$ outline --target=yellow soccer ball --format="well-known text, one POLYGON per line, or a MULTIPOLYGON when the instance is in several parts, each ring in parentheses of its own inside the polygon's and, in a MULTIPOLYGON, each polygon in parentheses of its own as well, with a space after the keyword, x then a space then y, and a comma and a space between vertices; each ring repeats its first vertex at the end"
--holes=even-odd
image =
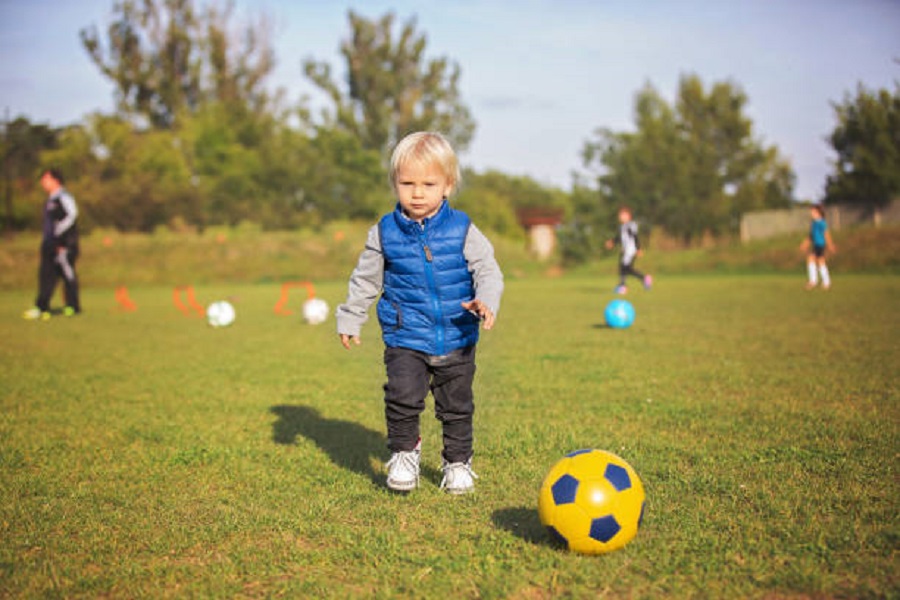
POLYGON ((555 464, 543 481, 539 495, 539 516, 552 538, 572 551, 585 554, 601 554, 621 548, 635 537, 642 521, 645 504, 645 494, 642 482, 633 468, 622 458, 602 450, 589 449, 572 452, 555 464))

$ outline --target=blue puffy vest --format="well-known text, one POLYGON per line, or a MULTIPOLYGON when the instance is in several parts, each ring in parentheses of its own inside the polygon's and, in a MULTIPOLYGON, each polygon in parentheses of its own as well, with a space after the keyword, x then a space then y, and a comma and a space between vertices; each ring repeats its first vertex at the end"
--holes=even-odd
POLYGON ((438 212, 421 225, 404 217, 399 206, 379 222, 380 241, 384 258, 384 275, 383 292, 376 308, 385 346, 407 348, 438 356, 475 344, 479 334, 479 319, 461 307, 461 302, 474 299, 474 285, 463 251, 471 220, 465 213, 453 210, 445 200, 438 212))

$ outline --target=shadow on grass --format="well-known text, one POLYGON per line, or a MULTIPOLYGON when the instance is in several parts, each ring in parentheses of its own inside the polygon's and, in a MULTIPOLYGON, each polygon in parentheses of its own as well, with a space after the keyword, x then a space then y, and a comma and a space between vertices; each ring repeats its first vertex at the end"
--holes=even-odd
POLYGON ((383 484, 383 474, 372 467, 371 457, 386 460, 386 439, 384 435, 352 421, 325 418, 315 408, 293 405, 276 405, 269 410, 279 418, 273 425, 273 440, 276 444, 293 445, 299 435, 312 441, 327 454, 336 465, 367 477, 375 483, 383 484))
POLYGON ((492 521, 496 526, 509 532, 521 539, 532 544, 557 548, 559 547, 551 538, 542 524, 536 509, 527 507, 511 507, 513 508, 498 509, 492 513, 492 521))
POLYGON ((613 332, 625 331, 627 330, 642 331, 642 329, 634 326, 634 325, 624 328, 616 328, 612 327, 605 323, 596 323, 591 327, 594 329, 603 330, 613 332))

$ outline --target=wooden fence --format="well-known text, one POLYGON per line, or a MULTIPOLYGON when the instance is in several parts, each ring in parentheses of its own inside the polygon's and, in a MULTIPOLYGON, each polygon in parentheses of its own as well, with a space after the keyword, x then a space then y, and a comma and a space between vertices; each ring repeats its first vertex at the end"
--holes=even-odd
MULTIPOLYGON (((798 206, 793 208, 761 211, 744 214, 741 219, 740 234, 742 242, 767 238, 787 233, 807 231, 811 219, 809 206, 798 206)), ((884 223, 900 223, 900 200, 894 200, 891 204, 877 211, 867 210, 859 207, 836 205, 826 207, 826 219, 832 229, 838 230, 844 227, 865 224, 872 224, 878 226, 884 223)))

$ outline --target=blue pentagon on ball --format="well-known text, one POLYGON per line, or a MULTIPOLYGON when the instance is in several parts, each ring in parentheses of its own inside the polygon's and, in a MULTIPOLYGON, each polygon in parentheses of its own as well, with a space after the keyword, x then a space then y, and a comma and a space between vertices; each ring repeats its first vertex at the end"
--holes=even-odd
POLYGON ((552 485, 552 493, 554 502, 558 505, 573 503, 576 495, 579 482, 576 478, 568 474, 564 474, 552 485))
POLYGON ((619 532, 621 528, 615 517, 611 515, 593 519, 590 528, 590 537, 602 543, 606 543, 610 540, 619 532))
POLYGON ((605 469, 604 476, 616 490, 620 492, 626 490, 631 487, 631 482, 627 470, 618 465, 610 463, 605 469))
POLYGON ((592 449, 581 449, 569 453, 565 455, 565 456, 569 458, 584 454, 590 453, 595 451, 592 449))

